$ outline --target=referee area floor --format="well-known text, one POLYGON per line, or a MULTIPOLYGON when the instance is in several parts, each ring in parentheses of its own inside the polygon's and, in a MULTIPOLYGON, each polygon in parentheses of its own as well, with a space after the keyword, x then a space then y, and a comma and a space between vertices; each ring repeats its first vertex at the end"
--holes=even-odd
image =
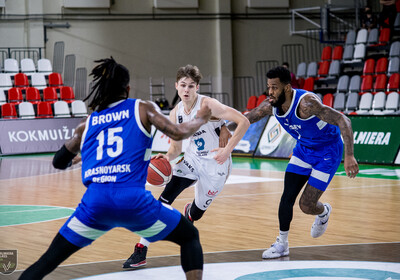
MULTIPOLYGON (((261 253, 274 242, 279 231, 277 212, 283 185, 283 176, 288 160, 280 160, 245 158, 234 158, 233 171, 223 191, 212 204, 202 219, 194 224, 199 229, 205 262, 203 279, 330 279, 400 279, 400 221, 398 217, 400 206, 400 166, 360 165, 360 174, 354 179, 346 178, 342 164, 321 200, 329 203, 334 207, 325 235, 315 239, 310 236, 310 230, 314 217, 303 214, 296 203, 289 236, 290 256, 272 260, 262 260, 261 253)), ((52 239, 79 202, 85 190, 80 180, 80 165, 65 171, 55 170, 51 165, 52 155, 0 156, 0 250, 18 250, 18 260, 16 270, 11 274, 0 274, 0 279, 15 279, 47 249, 52 239)), ((146 267, 123 271, 122 264, 132 252, 135 243, 140 239, 125 229, 115 229, 101 237, 90 246, 80 250, 44 279, 89 279, 94 280, 117 279, 185 279, 184 274, 180 266, 179 247, 169 242, 158 242, 150 245, 146 267)), ((188 188, 172 205, 179 210, 194 197, 193 188, 188 188)), ((163 189, 158 187, 146 186, 157 198, 163 189)))

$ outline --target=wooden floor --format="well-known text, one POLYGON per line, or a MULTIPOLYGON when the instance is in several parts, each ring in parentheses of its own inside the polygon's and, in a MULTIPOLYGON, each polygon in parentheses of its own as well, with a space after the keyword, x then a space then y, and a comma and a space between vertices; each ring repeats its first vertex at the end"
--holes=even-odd
MULTIPOLYGON (((400 221, 399 217, 400 201, 400 179, 378 179, 363 177, 352 179, 342 176, 335 176, 331 184, 321 199, 322 202, 329 202, 333 207, 328 229, 322 237, 315 239, 310 236, 310 230, 314 217, 303 214, 296 203, 289 238, 291 253, 285 260, 359 260, 400 262, 400 221)), ((283 170, 237 168, 234 164, 233 175, 278 179, 266 182, 227 184, 224 189, 200 221, 195 224, 199 230, 206 262, 247 261, 261 260, 261 252, 274 242, 279 229, 277 215, 279 201, 283 186, 283 170)), ((79 202, 85 190, 81 182, 79 166, 66 171, 57 171, 51 168, 51 156, 34 156, 30 157, 3 157, 0 161, 0 205, 45 205, 75 208, 79 202)), ((69 259, 47 279, 67 279, 121 270, 122 263, 132 252, 133 248, 139 237, 124 229, 119 228, 109 232, 97 240, 90 246, 79 251, 69 259)), ((66 219, 12 226, 0 226, 0 249, 18 249, 18 266, 16 272, 4 279, 14 279, 46 250, 55 235, 66 219)), ((148 267, 179 264, 179 249, 176 245, 166 242, 158 242, 151 245, 148 254, 148 267)), ((173 206, 181 211, 185 204, 193 199, 194 193, 192 188, 187 190, 174 202, 173 206)), ((154 196, 158 197, 163 189, 149 186, 154 196)))

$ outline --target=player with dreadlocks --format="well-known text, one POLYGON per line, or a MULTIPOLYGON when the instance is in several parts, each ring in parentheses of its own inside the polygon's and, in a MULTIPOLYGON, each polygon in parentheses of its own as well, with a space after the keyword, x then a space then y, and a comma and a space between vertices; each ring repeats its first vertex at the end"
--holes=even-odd
POLYGON ((188 123, 174 124, 157 110, 155 103, 128 98, 130 88, 129 83, 129 71, 112 58, 95 61, 98 65, 91 72, 95 83, 88 97, 94 96, 89 105, 94 111, 86 120, 78 126, 73 137, 66 142, 53 158, 53 167, 60 169, 64 169, 71 165, 72 160, 81 150, 82 162, 82 180, 87 189, 75 211, 58 232, 45 254, 21 275, 20 279, 41 279, 52 271, 62 262, 78 250, 90 244, 99 237, 114 227, 123 227, 151 241, 166 240, 176 243, 181 247, 181 264, 187 279, 202 279, 203 257, 202 250, 197 229, 175 209, 158 201, 145 188, 147 169, 151 155, 152 138, 150 133, 152 124, 174 140, 180 140, 191 136, 199 127, 207 122, 211 115, 211 110, 205 106, 197 112, 197 117, 188 123))

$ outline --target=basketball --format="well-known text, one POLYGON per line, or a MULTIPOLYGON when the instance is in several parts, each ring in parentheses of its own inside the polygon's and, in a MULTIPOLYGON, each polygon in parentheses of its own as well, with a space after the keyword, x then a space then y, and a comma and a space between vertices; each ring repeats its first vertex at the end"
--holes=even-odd
POLYGON ((170 163, 164 158, 154 158, 149 161, 151 162, 150 163, 148 169, 147 182, 155 186, 163 186, 165 185, 171 180, 172 176, 172 172, 170 163))

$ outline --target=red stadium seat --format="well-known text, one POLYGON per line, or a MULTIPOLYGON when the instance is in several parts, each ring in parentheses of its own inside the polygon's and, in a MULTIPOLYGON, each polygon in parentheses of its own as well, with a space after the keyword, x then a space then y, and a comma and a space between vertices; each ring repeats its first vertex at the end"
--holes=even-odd
POLYGON ((28 87, 26 91, 25 97, 27 102, 29 102, 33 104, 36 104, 41 101, 41 97, 40 94, 39 89, 38 89, 34 87, 28 87))
POLYGON ((399 73, 395 73, 390 76, 389 81, 387 87, 387 91, 399 91, 400 87, 400 75, 399 73))
POLYGON ((333 94, 329 93, 323 96, 323 104, 332 108, 333 108, 334 100, 333 94))
POLYGON ((255 108, 257 103, 257 96, 250 96, 247 103, 246 109, 249 111, 255 108))
POLYGON ((313 92, 314 90, 314 78, 310 77, 305 80, 303 88, 304 90, 313 92))
POLYGON ((8 102, 11 103, 18 104, 22 102, 23 102, 23 96, 21 88, 18 88, 14 87, 8 90, 8 102))
POLYGON ((61 75, 61 74, 54 72, 48 76, 49 87, 55 87, 58 92, 63 85, 63 81, 61 75))
POLYGON ((388 59, 385 57, 383 57, 379 59, 378 60, 376 63, 375 70, 375 74, 379 74, 386 73, 387 71, 388 63, 388 59))
POLYGON ((48 87, 43 90, 43 101, 48 102, 54 103, 55 102, 58 100, 57 92, 55 87, 48 87))
POLYGON ((330 61, 322 61, 319 67, 318 72, 318 76, 320 77, 324 77, 328 76, 329 71, 330 61))
POLYGON ((1 115, 2 119, 17 119, 17 112, 14 103, 6 103, 1 106, 1 115))
POLYGON ((321 61, 330 61, 332 58, 332 48, 331 46, 327 46, 323 48, 321 56, 321 61))
POLYGON ((50 102, 39 102, 37 105, 37 118, 52 118, 54 117, 52 108, 50 102))
POLYGON ((257 107, 266 99, 266 95, 264 94, 263 94, 258 97, 256 107, 257 107))
POLYGON ((23 73, 17 73, 14 77, 14 86, 23 89, 21 90, 26 90, 27 87, 29 87, 29 80, 27 75, 23 73))
POLYGON ((375 92, 380 91, 385 91, 386 89, 387 82, 387 78, 386 74, 380 74, 378 75, 377 76, 374 85, 374 90, 375 92))
POLYGON ((339 45, 334 47, 332 56, 332 60, 342 60, 343 56, 343 46, 339 45))
POLYGON ((361 93, 370 92, 372 91, 373 83, 373 76, 369 75, 367 75, 362 79, 361 88, 361 93))
POLYGON ((368 75, 373 75, 375 72, 375 60, 372 58, 370 58, 365 61, 363 69, 363 76, 368 75))
POLYGON ((65 86, 60 88, 60 100, 66 101, 67 103, 71 103, 75 100, 75 96, 72 87, 69 87, 65 86))
POLYGON ((378 40, 380 45, 385 45, 389 43, 390 39, 390 28, 382 28, 380 31, 379 39, 378 40))

